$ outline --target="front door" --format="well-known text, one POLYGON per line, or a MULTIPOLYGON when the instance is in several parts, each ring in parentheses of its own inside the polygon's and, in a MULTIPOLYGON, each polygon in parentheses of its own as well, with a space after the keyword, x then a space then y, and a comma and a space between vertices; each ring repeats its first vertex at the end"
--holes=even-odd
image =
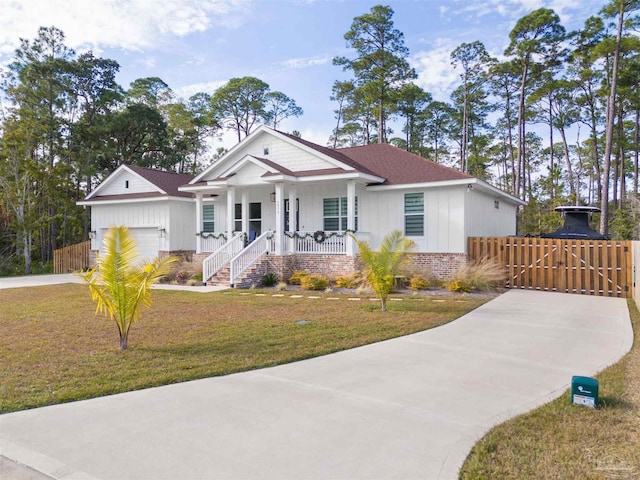
MULTIPOLYGON (((288 232, 289 231, 291 231, 289 227, 289 210, 290 204, 289 199, 285 199, 285 218, 284 222, 285 226, 284 230, 288 232)), ((299 230, 299 199, 296 198, 296 207, 295 221, 296 223, 294 232, 299 230)))

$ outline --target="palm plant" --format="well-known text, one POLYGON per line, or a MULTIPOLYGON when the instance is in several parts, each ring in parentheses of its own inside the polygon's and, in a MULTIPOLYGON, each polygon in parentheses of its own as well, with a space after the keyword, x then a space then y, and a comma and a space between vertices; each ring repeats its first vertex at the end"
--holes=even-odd
POLYGON ((88 284, 93 299, 97 304, 96 312, 108 314, 115 322, 118 328, 120 339, 120 350, 126 349, 130 326, 141 318, 141 306, 149 307, 151 303, 151 286, 169 273, 173 265, 178 260, 175 256, 159 259, 146 263, 134 263, 138 253, 137 243, 125 226, 110 227, 104 238, 104 253, 98 256, 96 266, 80 275, 88 284))
POLYGON ((400 231, 396 230, 386 236, 383 240, 380 247, 377 251, 372 250, 368 242, 358 240, 352 234, 351 236, 358 245, 360 258, 365 266, 364 275, 367 283, 381 301, 381 311, 387 311, 386 304, 388 296, 395 288, 396 277, 406 260, 406 254, 415 246, 414 242, 404 237, 400 231))

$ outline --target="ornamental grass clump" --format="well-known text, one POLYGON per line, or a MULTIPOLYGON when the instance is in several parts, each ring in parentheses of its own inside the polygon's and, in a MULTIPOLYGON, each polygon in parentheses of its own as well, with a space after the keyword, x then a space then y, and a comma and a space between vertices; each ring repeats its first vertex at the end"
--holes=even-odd
POLYGON ((104 237, 103 246, 103 253, 97 257, 96 266, 80 275, 87 283, 92 296, 92 300, 96 302, 96 313, 105 313, 116 323, 119 333, 121 351, 127 348, 129 330, 133 324, 141 319, 141 307, 151 307, 151 286, 170 273, 179 258, 173 257, 157 258, 153 261, 148 263, 135 263, 138 256, 138 245, 126 226, 110 227, 104 237))
POLYGON ((277 284, 278 282, 278 276, 274 273, 268 273, 262 277, 262 285, 266 287, 271 287, 277 284))
POLYGON ((459 269, 452 278, 447 287, 451 291, 464 291, 462 290, 453 290, 448 286, 457 281, 458 288, 474 290, 475 289, 483 291, 494 291, 503 286, 506 278, 506 271, 494 260, 485 257, 481 259, 470 263, 459 269))

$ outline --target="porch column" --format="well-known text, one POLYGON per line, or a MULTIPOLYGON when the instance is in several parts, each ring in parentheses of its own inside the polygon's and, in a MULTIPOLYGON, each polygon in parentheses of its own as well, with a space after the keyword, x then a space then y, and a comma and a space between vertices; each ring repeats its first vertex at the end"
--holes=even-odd
POLYGON ((227 228, 228 240, 232 239, 234 228, 234 223, 235 201, 235 187, 228 187, 227 192, 227 228))
POLYGON ((196 253, 202 253, 202 236, 201 236, 203 224, 203 196, 201 192, 197 192, 196 195, 196 249, 196 253))
MULTIPOLYGON (((347 182, 347 229, 352 231, 356 229, 355 220, 355 213, 356 185, 355 181, 351 180, 347 182)), ((348 256, 353 256, 355 251, 355 246, 354 242, 349 235, 345 235, 346 252, 348 256)))
POLYGON ((280 183, 275 184, 276 202, 275 208, 276 206, 275 239, 275 255, 282 255, 283 251, 284 227, 284 184, 280 183))
MULTIPOLYGON (((288 214, 289 232, 297 232, 297 226, 296 222, 297 216, 297 195, 296 188, 292 185, 289 189, 289 210, 288 214)), ((295 253, 296 238, 292 237, 287 239, 288 241, 288 251, 291 253, 295 253)))
POLYGON ((246 234, 248 239, 249 231, 249 193, 246 189, 242 191, 241 202, 242 227, 242 231, 246 234))

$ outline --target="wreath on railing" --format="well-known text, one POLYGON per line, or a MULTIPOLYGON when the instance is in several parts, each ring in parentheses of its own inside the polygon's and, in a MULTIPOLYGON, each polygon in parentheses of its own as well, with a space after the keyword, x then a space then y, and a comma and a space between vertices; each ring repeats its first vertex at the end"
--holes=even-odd
POLYGON ((327 232, 319 230, 312 233, 299 234, 298 232, 289 232, 285 231, 284 234, 286 237, 291 238, 302 240, 309 238, 313 239, 317 243, 324 243, 327 239, 335 237, 341 238, 346 236, 347 234, 357 232, 354 230, 346 230, 342 232, 327 232))
POLYGON ((216 240, 221 238, 225 240, 226 241, 228 236, 224 233, 217 234, 213 233, 198 232, 196 235, 206 239, 207 238, 212 238, 216 240))
POLYGON ((319 230, 313 233, 313 240, 317 243, 323 243, 326 239, 327 237, 324 231, 320 230, 319 230))

